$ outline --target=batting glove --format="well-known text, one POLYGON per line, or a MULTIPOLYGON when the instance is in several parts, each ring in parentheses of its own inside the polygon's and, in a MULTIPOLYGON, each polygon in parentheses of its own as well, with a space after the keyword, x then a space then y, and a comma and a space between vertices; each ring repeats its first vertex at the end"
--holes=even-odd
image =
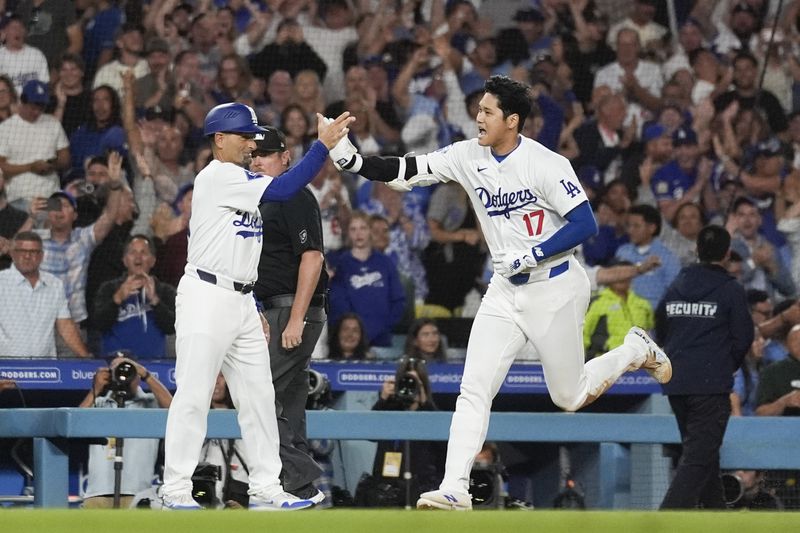
MULTIPOLYGON (((347 170, 343 167, 351 162, 358 153, 357 149, 351 142, 347 136, 345 136, 331 149, 329 151, 329 155, 338 171, 347 170)), ((333 122, 333 119, 325 117, 325 120, 329 122, 333 122)))
POLYGON ((493 264, 496 272, 506 278, 510 278, 522 272, 531 270, 537 266, 537 262, 531 249, 525 249, 521 250, 514 250, 506 252, 501 259, 493 260, 493 264))

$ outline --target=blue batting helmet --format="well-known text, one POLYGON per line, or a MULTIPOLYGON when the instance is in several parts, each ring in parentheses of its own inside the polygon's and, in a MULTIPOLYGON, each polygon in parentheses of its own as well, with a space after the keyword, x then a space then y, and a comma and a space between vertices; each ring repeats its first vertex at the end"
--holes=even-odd
POLYGON ((218 132, 231 133, 239 133, 260 134, 265 132, 264 128, 258 126, 256 114, 252 108, 242 103, 233 102, 219 105, 211 109, 206 116, 204 122, 204 135, 208 136, 218 132))

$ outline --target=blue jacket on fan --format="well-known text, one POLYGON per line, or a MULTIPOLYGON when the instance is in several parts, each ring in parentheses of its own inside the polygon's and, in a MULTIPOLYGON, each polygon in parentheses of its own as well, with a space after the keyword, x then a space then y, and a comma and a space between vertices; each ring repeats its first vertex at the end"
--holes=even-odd
POLYGON ((405 308, 405 294, 397 269, 389 257, 381 252, 375 251, 364 261, 357 260, 349 250, 344 250, 330 262, 336 270, 330 285, 330 308, 329 323, 336 323, 343 314, 349 312, 356 312, 363 321, 370 344, 374 346, 386 347, 391 345, 392 328, 402 318, 405 308))
POLYGON ((733 375, 740 366, 753 341, 754 327, 748 307, 744 288, 720 266, 700 263, 683 268, 667 290, 656 312, 656 338, 672 361, 673 377, 669 383, 661 385, 666 395, 708 395, 730 393, 733 383, 733 375))

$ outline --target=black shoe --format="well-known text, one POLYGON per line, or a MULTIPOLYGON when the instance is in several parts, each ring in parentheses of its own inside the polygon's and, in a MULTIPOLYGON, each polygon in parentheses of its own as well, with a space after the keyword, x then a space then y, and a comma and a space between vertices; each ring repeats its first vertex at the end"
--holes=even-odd
POLYGON ((305 499, 310 500, 317 504, 324 500, 324 494, 320 491, 311 483, 308 483, 297 489, 289 491, 288 492, 301 499, 305 499))

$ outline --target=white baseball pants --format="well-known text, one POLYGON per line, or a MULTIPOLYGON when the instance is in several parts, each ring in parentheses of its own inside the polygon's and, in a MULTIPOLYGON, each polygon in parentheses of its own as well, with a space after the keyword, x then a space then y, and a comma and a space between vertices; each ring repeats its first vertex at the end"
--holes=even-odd
POLYGON ((165 452, 164 493, 171 495, 189 493, 192 488, 191 477, 197 465, 207 430, 207 417, 216 378, 221 369, 237 411, 246 455, 252 461, 249 465, 250 493, 270 495, 281 490, 279 475, 282 467, 279 455, 279 439, 275 410, 275 398, 269 362, 268 347, 252 294, 243 294, 184 275, 179 284, 176 303, 176 373, 177 391, 170 406, 166 429, 165 452))
POLYGON ((582 329, 590 295, 589 281, 584 270, 574 258, 570 258, 569 270, 555 277, 519 286, 515 286, 498 274, 494 275, 474 321, 469 340, 461 386, 450 428, 445 474, 441 489, 467 492, 474 458, 483 445, 488 427, 492 400, 499 390, 519 350, 530 339, 540 357, 549 394, 556 405, 567 411, 574 411, 594 400, 615 382, 630 365, 643 360, 644 354, 632 346, 623 345, 585 364, 582 329))

